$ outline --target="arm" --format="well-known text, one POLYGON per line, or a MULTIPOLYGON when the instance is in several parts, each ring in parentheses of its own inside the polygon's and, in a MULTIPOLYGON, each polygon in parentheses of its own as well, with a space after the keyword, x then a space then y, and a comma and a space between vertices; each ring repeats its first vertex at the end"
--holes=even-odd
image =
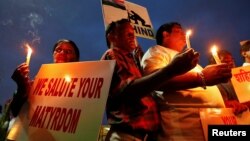
POLYGON ((223 63, 224 64, 213 65, 209 65, 207 66, 201 71, 203 75, 205 81, 204 83, 201 77, 197 72, 191 71, 179 76, 173 77, 174 78, 167 80, 169 81, 165 81, 163 87, 161 87, 161 90, 178 90, 192 88, 198 87, 211 86, 221 83, 225 83, 225 82, 229 81, 232 76, 231 71, 227 64, 223 63))
POLYGON ((10 109, 14 117, 16 117, 20 111, 22 106, 27 99, 27 95, 29 91, 30 87, 30 81, 28 76, 29 72, 29 67, 24 63, 22 64, 16 68, 12 76, 12 79, 16 82, 17 86, 17 90, 14 95, 13 98, 13 99, 10 105, 10 109))
MULTIPOLYGON (((168 65, 162 68, 157 70, 150 74, 135 80, 122 92, 125 93, 135 93, 139 96, 145 96, 145 92, 147 95, 148 93, 153 91, 154 90, 161 89, 159 88, 165 87, 165 83, 161 83, 173 78, 174 77, 178 75, 180 75, 188 71, 193 68, 197 65, 199 55, 198 53, 193 51, 193 49, 189 49, 184 52, 176 55, 172 62, 168 65), (180 69, 175 69, 178 68, 180 69)), ((167 86, 170 87, 172 86, 167 86)))
MULTIPOLYGON (((231 77, 231 70, 229 69, 227 64, 222 64, 218 65, 210 65, 201 70, 202 75, 203 73, 203 79, 200 74, 194 71, 190 71, 182 75, 179 75, 171 78, 166 81, 162 81, 163 83, 162 87, 161 87, 157 90, 163 90, 161 91, 170 90, 178 90, 191 88, 200 87, 210 86, 215 85, 219 83, 228 81, 231 77)), ((171 55, 171 49, 169 53, 168 50, 159 50, 156 48, 152 48, 154 49, 149 50, 148 54, 142 58, 144 59, 143 64, 144 73, 146 74, 150 74, 168 65, 172 62, 171 55)), ((177 70, 180 68, 176 67, 175 69, 177 70)))

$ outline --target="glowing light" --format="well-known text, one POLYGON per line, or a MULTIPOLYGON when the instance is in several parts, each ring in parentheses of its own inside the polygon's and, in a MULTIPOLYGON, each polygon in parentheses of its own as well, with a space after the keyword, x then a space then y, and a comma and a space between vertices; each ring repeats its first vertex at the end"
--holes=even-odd
POLYGON ((220 64, 221 62, 219 58, 217 52, 217 48, 215 44, 211 49, 212 54, 214 59, 216 63, 216 64, 220 64))
POLYGON ((190 39, 189 38, 192 33, 191 29, 190 31, 189 29, 186 33, 186 42, 187 48, 191 48, 190 39))
POLYGON ((65 77, 64 77, 66 82, 71 82, 71 77, 69 75, 65 75, 65 77))
POLYGON ((25 44, 25 45, 27 48, 27 53, 26 60, 26 64, 29 65, 31 57, 32 51, 32 49, 28 43, 25 44))
POLYGON ((207 111, 209 113, 217 114, 221 114, 222 112, 222 110, 218 108, 208 108, 207 111))

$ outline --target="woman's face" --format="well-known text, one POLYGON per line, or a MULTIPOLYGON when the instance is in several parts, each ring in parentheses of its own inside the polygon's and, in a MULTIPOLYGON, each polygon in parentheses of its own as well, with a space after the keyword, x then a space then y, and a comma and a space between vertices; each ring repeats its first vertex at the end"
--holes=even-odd
POLYGON ((53 55, 54 63, 60 63, 73 62, 77 61, 77 56, 75 51, 71 44, 67 42, 62 42, 58 44, 54 51, 53 55))

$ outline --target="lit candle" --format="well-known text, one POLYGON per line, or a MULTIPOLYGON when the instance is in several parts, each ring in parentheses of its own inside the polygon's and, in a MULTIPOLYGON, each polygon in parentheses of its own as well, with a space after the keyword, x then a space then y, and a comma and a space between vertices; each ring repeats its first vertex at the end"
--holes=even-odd
POLYGON ((186 33, 186 42, 187 48, 191 48, 191 46, 189 36, 191 35, 192 31, 190 30, 189 29, 186 33))
POLYGON ((217 47, 214 45, 211 50, 213 57, 216 63, 216 64, 220 64, 221 62, 218 56, 217 51, 217 47))
POLYGON ((27 47, 27 53, 26 60, 26 64, 29 66, 31 56, 32 52, 32 50, 28 43, 24 45, 27 47))

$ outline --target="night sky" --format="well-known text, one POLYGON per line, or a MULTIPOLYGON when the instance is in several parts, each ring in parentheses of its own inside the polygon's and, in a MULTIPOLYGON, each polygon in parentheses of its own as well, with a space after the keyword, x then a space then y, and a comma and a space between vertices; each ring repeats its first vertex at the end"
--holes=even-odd
MULTIPOLYGON (((34 77, 42 64, 52 63, 52 47, 58 39, 66 38, 74 41, 80 49, 81 56, 80 61, 99 60, 107 48, 104 33, 104 25, 100 0, 92 0, 88 1, 78 0, 1 0, 0 3, 0 70, 0 104, 2 105, 7 99, 11 97, 17 86, 11 78, 12 73, 17 66, 25 61, 26 57, 26 52, 23 44, 26 42, 30 43, 34 51, 32 55, 30 65, 31 77, 34 77)), ((181 23, 184 29, 190 28, 194 31, 190 38, 191 42, 191 46, 201 54, 200 59, 200 64, 204 67, 208 63, 207 59, 210 52, 210 48, 212 44, 216 44, 220 48, 228 49, 233 55, 236 60, 236 66, 242 66, 242 61, 239 52, 240 47, 239 42, 242 40, 250 39, 250 19, 249 15, 250 11, 250 0, 156 0, 131 0, 129 1, 138 4, 147 8, 152 23, 155 30, 162 24, 166 22, 175 21, 181 23)), ((155 44, 154 40, 138 38, 139 44, 143 47, 144 51, 155 44)))

